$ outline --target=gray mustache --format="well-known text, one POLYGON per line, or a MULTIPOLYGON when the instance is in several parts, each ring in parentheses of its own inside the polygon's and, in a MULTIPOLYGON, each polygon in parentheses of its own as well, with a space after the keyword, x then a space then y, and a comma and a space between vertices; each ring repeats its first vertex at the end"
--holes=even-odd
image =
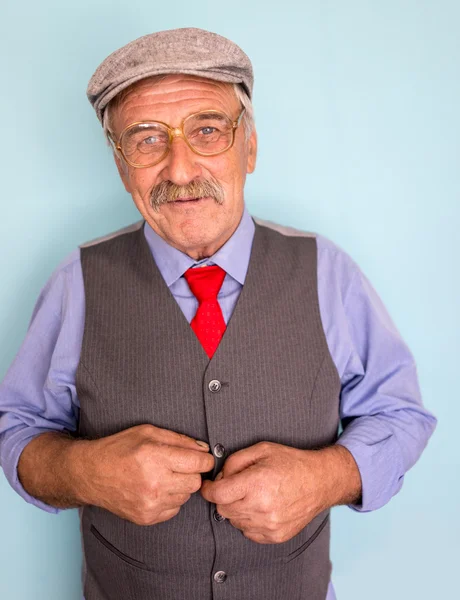
POLYGON ((220 183, 216 180, 212 178, 205 180, 195 180, 183 186, 176 185, 170 181, 163 181, 152 189, 150 203, 154 210, 158 210, 160 206, 168 202, 172 202, 182 197, 190 197, 194 198, 207 197, 213 197, 218 204, 222 204, 224 199, 224 191, 220 183))

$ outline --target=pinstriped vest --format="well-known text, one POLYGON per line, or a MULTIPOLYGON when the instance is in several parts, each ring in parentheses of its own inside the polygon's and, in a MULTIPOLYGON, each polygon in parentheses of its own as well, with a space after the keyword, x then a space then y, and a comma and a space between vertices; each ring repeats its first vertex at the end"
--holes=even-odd
MULTIPOLYGON (((338 435, 340 380, 328 349, 320 317, 317 288, 317 253, 315 237, 287 236, 255 222, 255 233, 245 283, 225 333, 212 359, 208 358, 158 270, 141 228, 80 249, 86 298, 86 315, 82 349, 76 379, 80 407, 79 434, 91 439, 106 436, 138 424, 149 423, 207 441, 212 450, 217 443, 225 447, 225 456, 216 460, 215 475, 229 454, 264 440, 305 449, 318 448, 334 443, 338 435)), ((214 507, 196 492, 173 519, 151 526, 138 526, 96 506, 85 506, 80 513, 86 571, 84 585, 85 600, 294 600, 325 600, 331 572, 329 553, 330 524, 328 510, 319 515, 292 539, 280 544, 259 544, 249 540, 226 520, 218 520, 214 507), (225 582, 213 577, 220 570, 227 574, 225 582)))

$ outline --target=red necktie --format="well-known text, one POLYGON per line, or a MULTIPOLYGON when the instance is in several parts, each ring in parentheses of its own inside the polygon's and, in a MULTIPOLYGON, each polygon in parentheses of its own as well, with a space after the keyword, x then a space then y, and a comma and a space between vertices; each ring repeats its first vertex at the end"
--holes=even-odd
POLYGON ((226 274, 225 270, 215 264, 211 266, 190 268, 183 274, 192 292, 198 300, 199 304, 197 311, 191 322, 191 326, 201 343, 209 358, 213 356, 225 331, 226 327, 222 312, 217 300, 217 295, 221 287, 226 274))

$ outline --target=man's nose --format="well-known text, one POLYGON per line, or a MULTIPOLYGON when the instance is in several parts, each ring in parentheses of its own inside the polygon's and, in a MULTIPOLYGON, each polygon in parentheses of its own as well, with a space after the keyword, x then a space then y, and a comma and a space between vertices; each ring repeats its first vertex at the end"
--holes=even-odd
POLYGON ((201 168, 198 162, 199 156, 192 151, 183 138, 179 136, 175 136, 172 141, 169 152, 166 159, 167 178, 177 185, 185 185, 194 179, 201 175, 201 168))

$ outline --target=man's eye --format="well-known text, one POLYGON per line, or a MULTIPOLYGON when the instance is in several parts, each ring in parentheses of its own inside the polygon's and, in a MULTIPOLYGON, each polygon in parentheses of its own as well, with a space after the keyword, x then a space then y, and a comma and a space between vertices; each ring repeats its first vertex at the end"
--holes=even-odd
POLYGON ((217 128, 208 126, 209 127, 204 127, 200 129, 200 133, 203 135, 209 135, 217 131, 217 128))
POLYGON ((159 140, 159 138, 155 136, 149 136, 142 141, 143 144, 150 145, 156 144, 159 140))

